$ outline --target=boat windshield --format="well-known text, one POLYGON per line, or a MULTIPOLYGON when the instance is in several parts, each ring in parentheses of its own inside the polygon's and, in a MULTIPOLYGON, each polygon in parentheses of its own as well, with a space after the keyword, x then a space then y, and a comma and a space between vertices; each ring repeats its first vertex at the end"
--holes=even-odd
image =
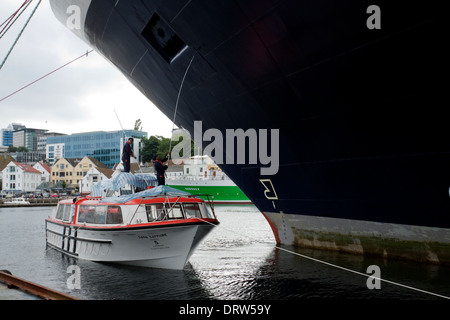
POLYGON ((122 211, 120 206, 98 205, 80 205, 79 207, 78 220, 77 218, 78 223, 103 224, 119 224, 123 223, 122 211))
POLYGON ((184 203, 184 209, 186 213, 187 218, 193 218, 197 217, 198 218, 202 218, 202 216, 200 208, 198 203, 184 203))
POLYGON ((181 219, 204 218, 213 218, 213 214, 211 212, 204 203, 195 203, 177 203, 173 204, 169 203, 154 203, 145 205, 145 209, 147 216, 148 222, 160 221, 164 220, 173 219, 181 219))
POLYGON ((74 206, 73 206, 69 204, 59 204, 57 209, 56 216, 55 218, 61 220, 66 221, 68 222, 72 220, 73 216, 72 214, 71 216, 71 211, 75 209, 74 206))

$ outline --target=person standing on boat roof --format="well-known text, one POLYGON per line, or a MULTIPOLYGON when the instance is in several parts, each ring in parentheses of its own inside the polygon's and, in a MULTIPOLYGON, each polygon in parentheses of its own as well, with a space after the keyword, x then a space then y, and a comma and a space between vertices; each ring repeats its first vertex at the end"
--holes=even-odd
POLYGON ((134 140, 131 136, 126 143, 125 143, 123 148, 122 159, 124 168, 123 172, 130 172, 130 159, 132 155, 136 160, 136 158, 134 155, 133 150, 131 146, 134 140))
POLYGON ((170 151, 165 158, 161 160, 159 156, 157 155, 154 156, 153 160, 155 171, 157 177, 158 185, 165 185, 165 170, 169 167, 163 163, 167 161, 169 156, 170 156, 170 151))

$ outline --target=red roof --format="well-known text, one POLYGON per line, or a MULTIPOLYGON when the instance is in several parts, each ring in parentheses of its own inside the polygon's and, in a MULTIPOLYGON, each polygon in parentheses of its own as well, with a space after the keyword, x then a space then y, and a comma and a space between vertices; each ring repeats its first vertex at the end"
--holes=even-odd
POLYGON ((41 174, 41 172, 32 167, 33 166, 28 165, 15 161, 13 161, 13 163, 25 172, 36 173, 41 174))
POLYGON ((42 162, 37 162, 49 173, 51 173, 51 168, 46 164, 42 162))

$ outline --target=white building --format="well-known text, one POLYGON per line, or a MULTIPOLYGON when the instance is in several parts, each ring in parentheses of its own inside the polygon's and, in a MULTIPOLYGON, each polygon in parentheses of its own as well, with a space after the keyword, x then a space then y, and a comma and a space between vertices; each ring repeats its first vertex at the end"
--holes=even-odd
POLYGON ((41 182, 41 172, 40 172, 31 166, 15 161, 11 161, 5 168, 2 172, 3 174, 2 188, 4 193, 13 193, 30 192, 34 192, 36 188, 41 182))
POLYGON ((42 173, 41 179, 41 182, 48 182, 50 181, 51 169, 49 166, 42 162, 38 162, 32 167, 42 173))
POLYGON ((91 190, 91 188, 95 183, 103 181, 111 178, 114 172, 115 171, 109 168, 99 167, 93 167, 88 170, 88 171, 84 177, 79 181, 79 186, 80 194, 83 193, 89 193, 91 190))
POLYGON ((47 144, 46 147, 46 158, 53 166, 57 160, 65 157, 65 144, 63 143, 57 143, 55 144, 47 144))
POLYGON ((214 162, 209 156, 205 155, 199 156, 194 156, 189 159, 184 161, 184 172, 183 178, 186 180, 227 180, 229 179, 225 174, 214 162))

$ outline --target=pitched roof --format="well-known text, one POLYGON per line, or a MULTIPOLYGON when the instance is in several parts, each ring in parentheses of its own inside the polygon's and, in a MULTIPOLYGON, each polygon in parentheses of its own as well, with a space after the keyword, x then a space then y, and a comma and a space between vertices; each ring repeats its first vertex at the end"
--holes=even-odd
POLYGON ((76 167, 82 159, 76 158, 64 158, 68 163, 69 161, 69 165, 70 163, 72 167, 76 167))
POLYGON ((75 167, 81 160, 82 159, 74 158, 59 158, 54 164, 53 166, 57 163, 64 160, 69 163, 72 167, 75 167))
POLYGON ((97 159, 93 157, 88 156, 87 158, 98 168, 101 167, 106 168, 110 168, 107 165, 97 159))
POLYGON ((4 170, 7 165, 12 161, 16 161, 15 160, 12 156, 8 155, 0 155, 0 172, 4 170))
MULTIPOLYGON (((133 173, 140 173, 141 171, 140 165, 137 163, 130 163, 130 172, 133 173)), ((121 163, 116 163, 113 168, 114 171, 116 171, 119 165, 121 165, 123 169, 123 164, 121 163)))
POLYGON ((51 173, 51 168, 46 164, 42 162, 38 162, 38 165, 39 163, 42 167, 43 168, 48 172, 51 173))
POLYGON ((111 178, 114 172, 114 170, 113 170, 108 167, 104 168, 106 167, 96 167, 97 170, 103 174, 108 178, 111 178))
POLYGON ((32 167, 33 166, 28 165, 15 161, 13 161, 13 163, 25 172, 41 174, 41 172, 32 167))

